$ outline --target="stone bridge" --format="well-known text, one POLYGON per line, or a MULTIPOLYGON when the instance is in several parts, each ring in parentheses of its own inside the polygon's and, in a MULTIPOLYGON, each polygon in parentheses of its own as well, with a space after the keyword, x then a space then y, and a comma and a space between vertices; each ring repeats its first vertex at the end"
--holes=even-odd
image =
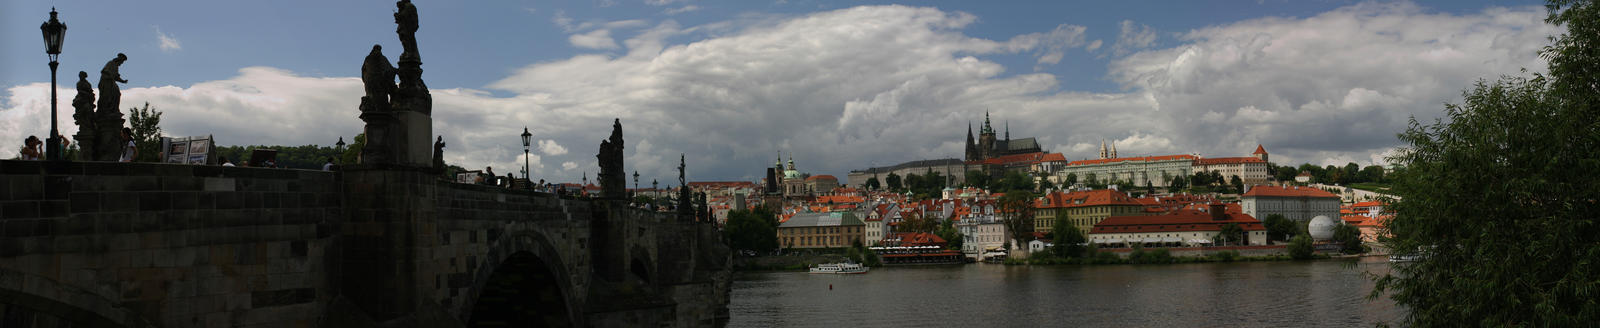
POLYGON ((727 323, 730 253, 713 226, 674 215, 634 209, 619 201, 561 199, 550 194, 447 182, 434 170, 404 166, 354 165, 335 172, 164 164, 85 162, 0 161, 0 327, 423 327, 490 326, 718 326, 727 323))

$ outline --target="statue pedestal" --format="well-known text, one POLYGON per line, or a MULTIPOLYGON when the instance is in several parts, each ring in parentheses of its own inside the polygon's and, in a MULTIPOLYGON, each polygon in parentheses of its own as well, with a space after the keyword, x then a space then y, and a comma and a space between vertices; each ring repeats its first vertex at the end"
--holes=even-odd
POLYGON ((394 158, 395 162, 406 165, 432 167, 432 141, 431 116, 413 111, 393 112, 394 124, 397 133, 392 140, 400 141, 396 146, 398 152, 394 158))

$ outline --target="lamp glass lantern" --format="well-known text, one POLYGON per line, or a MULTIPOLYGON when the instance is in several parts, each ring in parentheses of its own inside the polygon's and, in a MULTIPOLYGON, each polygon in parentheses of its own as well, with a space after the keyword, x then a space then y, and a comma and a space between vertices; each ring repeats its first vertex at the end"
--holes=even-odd
POLYGON ((524 178, 531 181, 531 174, 529 162, 529 153, 531 149, 531 138, 532 136, 527 127, 525 126, 524 132, 520 136, 525 149, 525 164, 523 172, 524 178))

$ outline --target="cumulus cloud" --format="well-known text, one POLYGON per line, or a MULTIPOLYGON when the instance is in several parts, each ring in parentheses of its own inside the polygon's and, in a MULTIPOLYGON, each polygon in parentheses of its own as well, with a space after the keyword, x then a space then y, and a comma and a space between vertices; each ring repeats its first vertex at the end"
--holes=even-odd
MULTIPOLYGON (((523 66, 487 86, 507 96, 471 89, 434 89, 434 133, 447 139, 446 161, 466 167, 521 167, 519 134, 526 123, 542 146, 528 161, 562 163, 558 169, 533 164, 533 178, 574 182, 594 168, 594 147, 610 133, 611 119, 620 118, 625 130, 627 171, 640 171, 642 180, 675 181, 679 154, 687 154, 689 180, 757 179, 778 151, 792 154, 801 171, 843 176, 848 170, 920 159, 961 157, 965 126, 992 112, 996 129, 1008 124, 1013 138, 1034 137, 1070 158, 1093 157, 1101 139, 1116 140, 1121 154, 1201 153, 1207 156, 1242 156, 1264 143, 1276 162, 1366 161, 1399 145, 1394 137, 1409 116, 1430 119, 1475 79, 1543 67, 1536 52, 1557 29, 1543 23, 1543 8, 1492 9, 1472 14, 1433 14, 1407 4, 1360 4, 1304 18, 1264 18, 1182 32, 1171 48, 1147 48, 1111 62, 1107 78, 1121 85, 1124 91, 1101 93, 1060 90, 1056 75, 1013 72, 986 57, 1002 54, 1048 55, 1051 41, 1065 49, 1096 47, 1072 36, 1072 26, 1000 40, 971 37, 962 32, 978 18, 970 14, 904 6, 867 6, 779 18, 680 26, 673 22, 556 22, 571 31, 618 30, 605 24, 639 26, 623 36, 614 55, 585 54, 523 66), (544 148, 545 140, 555 145, 585 145, 559 155, 544 148)), ((324 144, 362 131, 356 108, 363 89, 355 77, 310 77, 272 68, 251 67, 230 78, 187 86, 131 87, 125 91, 123 108, 148 101, 166 113, 163 126, 174 135, 216 134, 220 144, 324 144)), ((47 84, 13 85, 0 108, 0 141, 48 132, 47 84)))
POLYGON ((546 139, 538 141, 538 149, 542 152, 548 155, 554 155, 556 156, 566 154, 568 150, 553 140, 546 139))
POLYGON ((1559 29, 1541 22, 1546 13, 1537 7, 1488 9, 1479 13, 1460 15, 1430 13, 1409 3, 1362 3, 1302 19, 1263 18, 1195 30, 1182 34, 1183 45, 1133 54, 1111 64, 1110 77, 1135 92, 1146 93, 1162 110, 1151 119, 1164 122, 1163 134, 1200 139, 1214 146, 1196 148, 1219 155, 1245 154, 1257 144, 1265 144, 1278 162, 1339 160, 1366 161, 1373 154, 1398 145, 1395 135, 1404 129, 1409 116, 1425 120, 1439 116, 1444 102, 1458 101, 1460 91, 1475 80, 1515 73, 1524 68, 1540 72, 1545 65, 1536 54, 1559 29))
POLYGON ((1036 49, 1037 62, 1035 67, 1036 71, 1041 70, 1043 66, 1057 64, 1064 57, 1066 49, 1080 47, 1085 45, 1085 35, 1086 27, 1077 25, 1061 24, 1049 32, 1025 34, 1012 38, 1007 45, 1013 51, 1036 49))
POLYGON ((155 31, 158 38, 158 46, 161 51, 169 53, 177 51, 182 49, 181 42, 174 37, 167 33, 162 32, 159 27, 155 27, 155 31))
POLYGON ((1119 23, 1120 30, 1118 38, 1116 42, 1113 46, 1113 52, 1119 56, 1138 50, 1150 47, 1157 38, 1157 34, 1154 29, 1146 25, 1136 23, 1130 20, 1124 20, 1119 23))
POLYGON ((610 35, 610 31, 605 29, 599 29, 587 33, 577 34, 569 36, 569 42, 575 47, 591 49, 617 49, 619 47, 610 35))

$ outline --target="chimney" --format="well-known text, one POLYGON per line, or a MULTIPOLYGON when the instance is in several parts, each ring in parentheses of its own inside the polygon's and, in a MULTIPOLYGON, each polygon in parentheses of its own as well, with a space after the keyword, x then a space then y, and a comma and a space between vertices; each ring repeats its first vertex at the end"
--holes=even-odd
POLYGON ((1226 205, 1221 203, 1213 203, 1208 205, 1209 209, 1208 211, 1214 221, 1224 221, 1228 219, 1228 215, 1225 213, 1226 209, 1226 205))

